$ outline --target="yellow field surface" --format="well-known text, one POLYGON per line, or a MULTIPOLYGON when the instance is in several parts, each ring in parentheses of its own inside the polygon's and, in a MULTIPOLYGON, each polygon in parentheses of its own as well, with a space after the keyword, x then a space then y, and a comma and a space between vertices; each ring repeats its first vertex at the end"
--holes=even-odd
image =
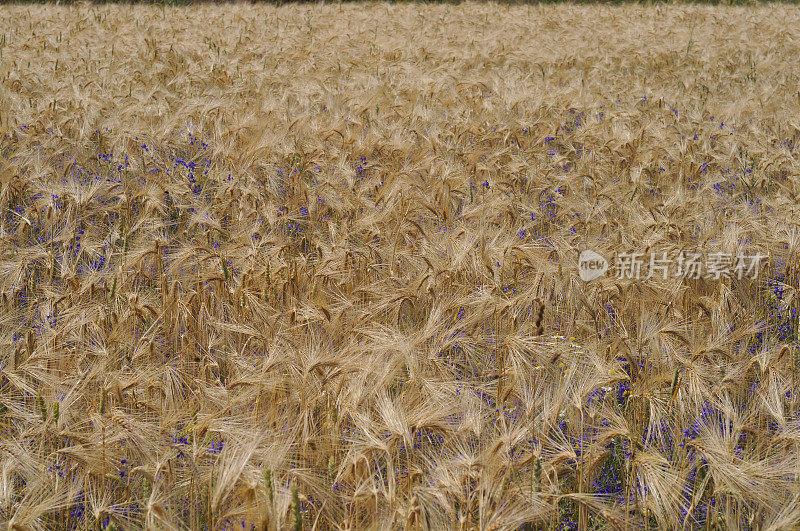
POLYGON ((0 10, 0 522, 12 529, 591 529, 790 528, 800 524, 800 426, 798 394, 798 216, 800 116, 800 9, 776 4, 759 7, 514 5, 466 4, 323 4, 280 6, 4 6, 0 10), (586 282, 582 250, 610 266, 604 275, 586 282))

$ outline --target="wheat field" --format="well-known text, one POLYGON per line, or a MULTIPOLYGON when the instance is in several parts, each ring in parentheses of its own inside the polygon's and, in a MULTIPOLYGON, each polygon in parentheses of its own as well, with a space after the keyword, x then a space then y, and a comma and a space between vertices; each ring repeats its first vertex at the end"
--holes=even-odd
POLYGON ((800 420, 798 416, 798 185, 800 9, 779 4, 747 6, 371 4, 139 6, 4 6, 0 10, 0 524, 10 529, 785 529, 800 526, 800 420), (606 256, 623 251, 758 253, 767 256, 759 276, 625 278, 612 272, 588 283, 579 277, 578 253, 587 248, 606 256))

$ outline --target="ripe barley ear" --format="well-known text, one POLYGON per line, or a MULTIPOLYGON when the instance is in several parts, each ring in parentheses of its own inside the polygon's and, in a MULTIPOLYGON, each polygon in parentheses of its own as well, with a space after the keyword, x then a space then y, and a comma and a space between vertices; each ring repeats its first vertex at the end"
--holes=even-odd
POLYGON ((534 335, 539 336, 543 335, 544 331, 544 312, 545 308, 544 304, 541 300, 537 300, 539 305, 537 310, 534 315, 534 335))

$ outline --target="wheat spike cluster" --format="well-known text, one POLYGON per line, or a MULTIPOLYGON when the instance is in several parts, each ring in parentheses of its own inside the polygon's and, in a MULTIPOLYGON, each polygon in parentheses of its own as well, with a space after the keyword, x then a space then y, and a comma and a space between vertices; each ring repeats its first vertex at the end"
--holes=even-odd
POLYGON ((785 529, 800 526, 800 420, 798 416, 798 182, 800 10, 790 6, 395 4, 136 6, 3 6, 0 12, 0 524, 10 529, 785 529), (611 272, 588 283, 579 278, 578 256, 587 247, 606 257, 620 251, 759 253, 767 257, 757 278, 619 278, 611 272))

